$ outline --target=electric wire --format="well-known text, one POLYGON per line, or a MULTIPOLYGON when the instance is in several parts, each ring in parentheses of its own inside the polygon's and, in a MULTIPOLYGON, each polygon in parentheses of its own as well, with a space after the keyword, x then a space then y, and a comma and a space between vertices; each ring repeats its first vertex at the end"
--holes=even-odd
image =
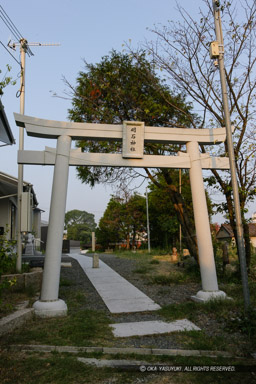
POLYGON ((18 64, 20 67, 21 65, 21 64, 15 57, 6 47, 2 42, 1 40, 0 43, 4 48, 12 57, 18 64))
MULTIPOLYGON (((0 17, 9 30, 19 42, 20 41, 24 38, 20 32, 7 14, 1 5, 0 6, 0 17)), ((29 57, 34 55, 28 45, 26 47, 26 51, 29 57)))
POLYGON ((7 27, 17 40, 20 40, 22 37, 21 33, 18 30, 7 14, 4 10, 2 6, 0 4, 0 16, 3 21, 7 27))

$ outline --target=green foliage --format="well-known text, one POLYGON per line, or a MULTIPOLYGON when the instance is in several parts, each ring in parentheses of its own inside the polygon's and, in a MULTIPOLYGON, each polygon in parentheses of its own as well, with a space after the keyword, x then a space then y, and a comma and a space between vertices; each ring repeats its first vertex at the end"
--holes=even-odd
POLYGON ((65 279, 61 277, 60 280, 60 287, 69 287, 73 285, 73 284, 70 280, 66 279, 65 279))
POLYGON ((0 236, 0 276, 4 273, 10 273, 15 265, 16 259, 15 261, 15 256, 16 256, 14 252, 15 241, 7 239, 7 233, 4 233, 4 234, 0 236))
MULTIPOLYGON (((7 87, 9 85, 15 85, 16 83, 16 81, 13 81, 11 77, 6 75, 11 71, 11 67, 10 65, 6 65, 6 73, 2 81, 0 81, 0 95, 3 95, 3 89, 7 87)), ((0 75, 2 72, 2 70, 0 70, 0 75)))
POLYGON ((228 348, 227 347, 225 339, 221 336, 211 336, 206 333, 207 332, 201 331, 189 331, 184 333, 184 343, 188 349, 197 350, 208 350, 217 351, 219 350, 224 351, 228 348))
POLYGON ((96 225, 94 218, 94 215, 85 211, 75 210, 70 210, 65 215, 65 229, 67 229, 67 235, 68 239, 80 241, 84 243, 89 243, 91 240, 91 232, 95 231, 96 225))
POLYGON ((186 318, 190 318, 193 313, 195 312, 198 307, 197 303, 196 303, 192 301, 191 301, 183 303, 166 305, 161 308, 158 312, 159 314, 169 321, 174 320, 186 318))
MULTIPOLYGON (((70 121, 94 123, 120 124, 124 121, 144 121, 145 125, 158 126, 190 126, 186 114, 191 113, 191 105, 185 102, 185 97, 181 94, 174 95, 171 91, 156 74, 153 66, 146 59, 144 51, 135 56, 119 53, 112 51, 109 56, 104 56, 99 64, 85 64, 85 71, 79 73, 72 101, 72 107, 69 111, 70 121)), ((124 170, 111 167, 102 168, 98 167, 78 167, 78 176, 84 182, 92 186, 96 183, 114 181, 118 180, 117 175, 123 174, 124 170)), ((78 145, 84 152, 120 153, 122 147, 120 142, 96 142, 89 140, 85 141, 79 141, 78 145)), ((145 144, 145 152, 157 154, 170 153, 172 146, 155 144, 145 144)))
POLYGON ((112 196, 104 213, 99 223, 99 227, 96 233, 97 241, 101 244, 106 247, 111 243, 126 242, 128 248, 129 248, 130 240, 134 246, 135 242, 136 234, 143 232, 146 228, 146 203, 145 198, 137 194, 123 198, 115 196, 112 196))
MULTIPOLYGON (((198 118, 192 111, 192 104, 187 102, 184 92, 174 94, 164 81, 160 79, 156 73, 155 66, 146 59, 145 52, 138 52, 133 55, 119 53, 112 51, 109 56, 104 56, 99 64, 85 64, 85 71, 79 73, 76 88, 72 88, 73 95, 72 107, 69 111, 70 121, 94 123, 120 124, 124 121, 143 121, 147 126, 162 127, 191 127, 191 122, 197 122, 198 118)), ((139 176, 133 169, 110 167, 81 167, 77 168, 79 177, 83 182, 93 186, 97 183, 127 183, 128 180, 139 176)), ((77 145, 85 152, 104 153, 121 153, 122 146, 120 141, 104 142, 87 141, 79 141, 77 145)), ((145 143, 144 152, 149 155, 173 155, 182 149, 182 145, 175 145, 155 143, 145 143)), ((153 181, 160 172, 171 189, 172 200, 183 201, 172 179, 173 172, 169 169, 159 170, 146 169, 146 174, 153 181)), ((196 256, 197 252, 196 244, 193 238, 193 225, 190 221, 183 202, 182 222, 185 233, 184 238, 188 239, 187 247, 192 255, 196 256)), ((169 218, 163 217, 161 223, 165 230, 164 241, 166 245, 175 237, 177 222, 170 227, 169 218)), ((180 215, 179 211, 175 209, 175 215, 180 215)))
POLYGON ((160 261, 156 259, 154 259, 150 261, 150 264, 160 264, 160 261))
MULTIPOLYGON (((149 211, 150 223, 151 243, 153 247, 159 247, 163 249, 169 249, 173 247, 179 248, 179 222, 177 218, 175 207, 171 198, 172 188, 179 190, 179 171, 174 169, 168 170, 168 175, 172 180, 172 185, 169 185, 161 172, 155 174, 155 179, 156 183, 150 182, 149 187, 150 191, 149 195, 149 211)), ((188 171, 183 170, 181 174, 181 191, 183 202, 186 206, 186 211, 192 225, 194 225, 192 199, 189 175, 188 171)), ((211 207, 211 202, 207 193, 206 192, 209 216, 212 212, 211 207)), ((186 242, 186 238, 183 239, 183 244, 187 247, 186 242)))
POLYGON ((180 272, 176 272, 172 271, 172 272, 166 275, 167 274, 161 274, 153 276, 152 275, 151 282, 153 284, 165 285, 178 284, 185 284, 183 283, 187 280, 187 276, 180 272))
POLYGON ((15 343, 27 343, 28 340, 32 340, 37 343, 42 344, 57 345, 92 346, 94 341, 104 345, 104 341, 109 340, 114 337, 109 326, 110 321, 104 312, 86 309, 82 309, 81 304, 76 306, 74 304, 71 312, 70 309, 67 317, 59 318, 45 319, 39 322, 35 319, 26 324, 22 330, 11 336, 15 343))
MULTIPOLYGON (((5 273, 11 273, 15 271, 16 261, 16 256, 13 249, 14 249, 15 241, 7 239, 7 233, 4 233, 4 234, 0 236, 0 276, 5 273)), ((16 283, 15 279, 11 279, 13 280, 6 280, 1 283, 0 284, 0 297, 3 290, 10 287, 16 283)))
POLYGON ((250 339, 256 336, 256 309, 251 307, 247 312, 248 313, 242 312, 238 313, 236 316, 230 319, 225 327, 226 331, 231 332, 238 331, 247 335, 250 339))
MULTIPOLYGON (((152 246, 167 249, 174 247, 176 247, 179 242, 179 223, 176 214, 174 205, 171 198, 171 192, 170 188, 161 172, 154 176, 157 181, 157 186, 153 183, 149 184, 150 193, 148 194, 149 198, 149 210, 151 241, 152 246)), ((188 172, 184 171, 182 173, 182 196, 187 208, 187 212, 189 213, 190 219, 193 223, 193 212, 191 191, 188 172)), ((172 179, 173 185, 178 191, 179 187, 179 170, 167 170, 172 179)))

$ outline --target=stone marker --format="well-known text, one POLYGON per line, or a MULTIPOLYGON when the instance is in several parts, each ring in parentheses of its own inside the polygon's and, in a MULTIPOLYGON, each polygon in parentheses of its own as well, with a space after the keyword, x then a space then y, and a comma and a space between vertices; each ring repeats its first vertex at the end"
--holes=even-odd
POLYGON ((173 262, 177 262, 178 261, 178 257, 177 248, 173 247, 172 252, 172 260, 173 262))
POLYGON ((97 253, 94 253, 93 256, 93 268, 99 268, 99 257, 97 253))

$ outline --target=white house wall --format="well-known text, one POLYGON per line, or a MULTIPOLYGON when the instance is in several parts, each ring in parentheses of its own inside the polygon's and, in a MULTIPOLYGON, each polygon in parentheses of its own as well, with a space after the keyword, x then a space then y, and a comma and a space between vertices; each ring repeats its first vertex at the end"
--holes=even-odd
POLYGON ((256 248, 256 237, 251 237, 250 240, 253 247, 256 248))
POLYGON ((8 231, 7 236, 8 240, 10 238, 11 220, 11 204, 8 199, 0 199, 0 227, 4 227, 5 232, 9 227, 9 233, 8 231))

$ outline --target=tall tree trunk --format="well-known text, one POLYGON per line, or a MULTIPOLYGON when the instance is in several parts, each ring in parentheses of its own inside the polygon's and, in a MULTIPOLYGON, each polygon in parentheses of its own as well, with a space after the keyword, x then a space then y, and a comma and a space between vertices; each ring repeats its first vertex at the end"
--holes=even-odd
POLYGON ((247 269, 248 273, 250 271, 251 255, 251 247, 249 231, 249 224, 244 222, 243 226, 244 234, 245 245, 246 259, 247 269))
POLYGON ((128 233, 127 238, 127 239, 126 242, 127 240, 126 249, 129 250, 130 248, 130 236, 128 233))
MULTIPOLYGON (((250 270, 251 254, 251 248, 249 232, 249 226, 246 222, 243 212, 242 213, 242 217, 244 236, 244 240, 245 248, 246 260, 247 268, 248 272, 250 270)), ((228 209, 230 225, 231 225, 234 235, 236 243, 236 246, 238 250, 238 247, 237 234, 235 217, 234 212, 233 203, 231 195, 231 191, 229 191, 225 193, 225 195, 228 209)))
MULTIPOLYGON (((197 242, 195 232, 194 226, 191 220, 184 201, 182 196, 179 192, 177 188, 173 183, 171 176, 167 170, 162 170, 167 185, 166 187, 169 194, 175 210, 176 214, 178 220, 181 225, 184 243, 185 243, 192 257, 199 263, 197 242)), ((163 188, 163 186, 159 183, 155 179, 148 169, 146 167, 145 170, 151 181, 159 188, 163 188)))
POLYGON ((178 220, 181 225, 183 237, 183 240, 185 243, 190 252, 191 256, 193 256, 198 263, 198 250, 196 236, 194 226, 190 219, 187 211, 186 206, 183 202, 182 196, 181 196, 179 192, 174 190, 171 185, 170 187, 169 185, 170 196, 173 203, 176 214, 178 220))
POLYGON ((134 225, 133 229, 133 233, 132 244, 132 249, 134 249, 136 242, 136 229, 134 225))

